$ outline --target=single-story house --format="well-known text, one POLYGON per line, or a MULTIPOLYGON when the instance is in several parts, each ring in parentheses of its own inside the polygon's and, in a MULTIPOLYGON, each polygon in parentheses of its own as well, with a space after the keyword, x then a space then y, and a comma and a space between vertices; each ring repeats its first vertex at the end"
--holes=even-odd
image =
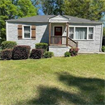
POLYGON ((94 21, 80 18, 64 15, 63 16, 59 15, 58 16, 52 15, 44 15, 42 16, 36 16, 24 18, 7 20, 6 23, 6 35, 7 41, 16 41, 18 45, 27 45, 31 46, 32 49, 35 48, 35 44, 37 43, 44 42, 49 44, 49 51, 53 51, 56 56, 60 56, 64 55, 64 52, 69 51, 70 47, 77 47, 81 50, 78 51, 83 53, 94 52, 100 52, 101 50, 102 44, 103 28, 102 23, 98 21, 94 21))

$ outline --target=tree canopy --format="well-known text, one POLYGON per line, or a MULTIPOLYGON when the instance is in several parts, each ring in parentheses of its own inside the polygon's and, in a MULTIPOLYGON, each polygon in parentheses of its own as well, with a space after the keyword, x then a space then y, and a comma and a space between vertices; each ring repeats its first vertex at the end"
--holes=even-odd
POLYGON ((67 15, 76 16, 77 17, 84 18, 92 20, 100 20, 102 16, 102 13, 105 9, 105 0, 64 0, 64 4, 62 6, 62 10, 66 16, 67 15))
POLYGON ((33 16, 37 15, 37 10, 35 6, 33 6, 32 2, 29 0, 0 0, 0 45, 1 43, 1 42, 5 40, 6 38, 6 27, 5 23, 7 23, 5 21, 9 19, 13 19, 21 17, 26 17, 33 16))

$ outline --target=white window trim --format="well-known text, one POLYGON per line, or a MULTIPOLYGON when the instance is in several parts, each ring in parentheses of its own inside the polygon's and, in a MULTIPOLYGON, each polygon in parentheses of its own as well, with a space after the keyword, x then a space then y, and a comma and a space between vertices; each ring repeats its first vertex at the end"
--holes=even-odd
POLYGON ((31 39, 31 26, 29 25, 22 25, 22 38, 25 39, 31 39), (25 38, 24 35, 24 26, 30 26, 30 38, 25 38))
POLYGON ((55 33, 55 29, 54 31, 55 27, 62 27, 62 35, 63 37, 64 27, 63 25, 53 25, 53 35, 51 36, 56 36, 54 35, 55 33))
MULTIPOLYGON (((95 26, 79 26, 69 25, 69 29, 70 27, 74 27, 74 33, 73 40, 80 41, 78 40, 83 41, 87 41, 85 40, 89 41, 93 41, 94 40, 95 30, 95 26), (76 31, 76 27, 80 27, 79 28, 83 27, 87 28, 87 39, 75 39, 76 31), (93 39, 88 39, 89 32, 89 28, 93 28, 93 39)), ((70 30, 69 33, 70 35, 70 30)))

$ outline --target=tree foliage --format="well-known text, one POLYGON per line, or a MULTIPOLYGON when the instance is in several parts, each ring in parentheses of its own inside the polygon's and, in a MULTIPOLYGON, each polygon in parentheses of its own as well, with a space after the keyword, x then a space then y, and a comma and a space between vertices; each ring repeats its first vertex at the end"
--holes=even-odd
POLYGON ((37 9, 33 6, 31 1, 29 0, 19 0, 18 3, 19 14, 17 15, 20 17, 28 17, 37 15, 37 9))
POLYGON ((64 4, 62 6, 62 10, 66 16, 67 15, 75 16, 88 19, 93 20, 98 20, 102 17, 102 13, 105 9, 105 0, 64 0, 64 4))
POLYGON ((31 1, 29 0, 0 0, 0 45, 1 43, 1 42, 5 40, 6 38, 6 27, 5 23, 7 23, 5 21, 9 19, 13 19, 21 17, 27 17, 37 15, 37 11, 36 7, 33 6, 31 1))
POLYGON ((11 0, 0 0, 0 45, 1 43, 1 42, 5 40, 6 36, 5 33, 6 35, 6 31, 5 26, 6 28, 5 24, 5 20, 11 19, 16 17, 14 16, 16 16, 18 12, 17 13, 17 9, 15 5, 13 5, 11 0))
POLYGON ((63 3, 63 0, 41 0, 42 5, 42 9, 45 15, 56 15, 61 14, 62 16, 62 12, 61 7, 63 3))

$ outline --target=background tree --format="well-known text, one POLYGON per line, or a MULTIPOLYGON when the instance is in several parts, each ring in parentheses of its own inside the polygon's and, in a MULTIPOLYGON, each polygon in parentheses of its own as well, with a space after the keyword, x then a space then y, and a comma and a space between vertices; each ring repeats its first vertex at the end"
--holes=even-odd
POLYGON ((75 16, 88 19, 93 20, 98 20, 102 17, 102 13, 105 9, 105 0, 64 0, 64 4, 62 6, 62 10, 66 16, 67 15, 75 16))
POLYGON ((41 0, 42 8, 43 11, 45 15, 56 15, 61 14, 62 16, 62 12, 61 7, 63 3, 63 0, 41 0))
POLYGON ((34 7, 31 1, 32 0, 0 0, 0 43, 1 45, 2 41, 6 40, 6 23, 5 25, 6 21, 6 20, 11 19, 13 19, 21 17, 28 17, 37 15, 37 10, 35 6, 34 7))
POLYGON ((37 15, 37 10, 32 4, 31 0, 19 0, 18 3, 18 9, 19 13, 18 16, 21 17, 28 17, 37 15))
POLYGON ((6 38, 6 31, 5 26, 6 28, 5 24, 5 20, 11 19, 15 18, 15 17, 17 14, 17 7, 14 5, 13 5, 11 0, 0 0, 0 45, 1 43, 1 42, 5 40, 6 38))

